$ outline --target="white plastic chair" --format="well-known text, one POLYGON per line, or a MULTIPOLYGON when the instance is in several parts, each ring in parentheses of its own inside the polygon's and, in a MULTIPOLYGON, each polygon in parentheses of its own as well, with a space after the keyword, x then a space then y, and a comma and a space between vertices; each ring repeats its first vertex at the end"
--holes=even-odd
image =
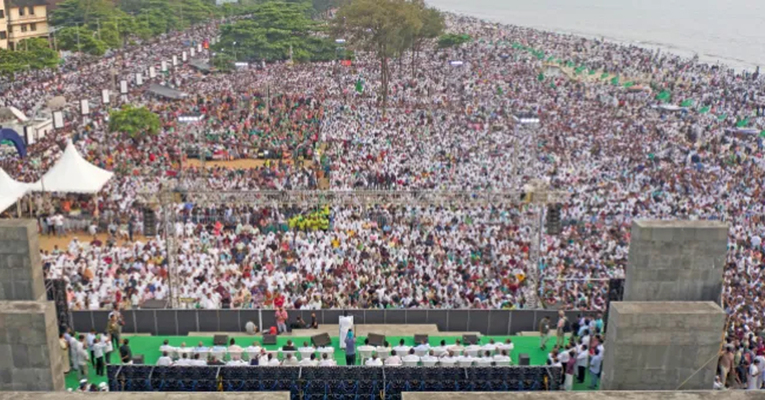
POLYGON ((218 360, 223 360, 224 354, 225 356, 226 351, 222 350, 217 350, 209 352, 218 360))
POLYGON ((418 365, 419 361, 411 360, 403 360, 403 365, 409 367, 419 366, 418 365))
POLYGON ((471 357, 477 357, 479 350, 480 352, 480 347, 476 347, 478 346, 474 347, 468 347, 465 352, 466 352, 467 355, 471 357))
POLYGON ((438 361, 439 360, 434 357, 435 358, 430 358, 422 360, 423 366, 428 367, 434 367, 437 363, 438 361))
POLYGON ((384 361, 386 358, 390 357, 391 351, 393 349, 382 347, 378 347, 377 350, 378 358, 379 358, 384 361))
POLYGON ((457 365, 461 367, 468 367, 472 366, 474 360, 472 358, 459 358, 457 361, 457 365))
POLYGON ((230 359, 233 360, 241 360, 242 358, 242 353, 244 353, 240 351, 236 351, 234 352, 229 352, 230 359))
POLYGON ((310 359, 310 356, 315 353, 315 350, 313 349, 304 349, 300 348, 299 351, 300 359, 310 359))
POLYGON ((421 348, 417 347, 419 348, 415 348, 415 355, 422 358, 423 357, 428 354, 429 349, 425 348, 421 348))
POLYGON ((457 362, 456 358, 442 358, 440 361, 441 366, 450 367, 451 367, 455 366, 457 362))
POLYGON ((491 366, 491 365, 494 360, 491 358, 490 358, 483 357, 476 360, 476 366, 480 366, 484 367, 491 366))
POLYGON ((365 360, 371 358, 374 351, 375 350, 367 349, 361 350, 359 347, 359 355, 361 359, 360 361, 363 366, 365 361, 365 360))
POLYGON ((298 352, 294 351, 286 351, 282 350, 281 353, 282 357, 281 358, 282 360, 287 358, 287 354, 292 354, 292 357, 296 359, 297 361, 296 353, 298 352))

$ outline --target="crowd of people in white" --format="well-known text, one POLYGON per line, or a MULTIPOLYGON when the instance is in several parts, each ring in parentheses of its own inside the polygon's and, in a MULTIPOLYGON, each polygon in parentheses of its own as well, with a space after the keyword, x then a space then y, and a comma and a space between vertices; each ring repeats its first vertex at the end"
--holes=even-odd
MULTIPOLYGON (((182 182, 200 180, 211 189, 313 189, 325 171, 332 190, 375 189, 518 191, 531 179, 542 179, 568 195, 562 209, 562 234, 542 237, 540 298, 550 306, 602 310, 607 296, 607 278, 624 276, 631 222, 635 218, 726 220, 731 225, 723 301, 732 318, 731 331, 744 335, 762 330, 765 302, 759 294, 764 280, 762 230, 763 137, 729 129, 745 119, 750 126, 763 126, 763 79, 758 72, 739 72, 656 51, 448 15, 448 30, 471 35, 472 41, 454 49, 424 51, 417 60, 391 64, 390 106, 386 114, 379 108, 379 65, 362 52, 352 67, 338 67, 335 63, 266 65, 225 74, 203 74, 182 63, 157 79, 193 95, 182 101, 159 100, 133 85, 128 100, 147 105, 163 118, 161 134, 138 141, 105 132, 107 109, 97 106, 87 120, 81 122, 71 101, 67 132, 78 136, 77 147, 91 162, 119 173, 95 201, 82 201, 80 207, 101 220, 124 225, 130 237, 141 232, 142 218, 136 192, 176 185, 183 156, 178 148, 193 138, 193 129, 178 125, 177 116, 201 111, 208 119, 200 129, 219 135, 208 145, 233 148, 229 157, 251 157, 265 149, 282 154, 282 159, 252 170, 215 169, 205 175, 194 169, 183 170, 182 182), (535 113, 542 123, 534 133, 515 127, 511 116, 518 111, 535 113), (670 91, 673 103, 692 99, 693 106, 671 111, 655 107, 659 91, 670 91), (307 140, 312 146, 302 167, 283 157, 307 140), (597 73, 577 73, 546 64, 553 57, 597 73), (268 82, 278 94, 264 105, 261 88, 268 82), (353 90, 359 78, 364 80, 364 93, 353 90), (520 47, 545 51, 542 59, 520 47), (636 81, 638 90, 620 83, 636 81), (265 108, 278 116, 266 118, 265 108)), ((288 207, 251 207, 234 204, 197 204, 192 201, 178 206, 174 233, 179 243, 179 295, 193 307, 273 307, 275 297, 284 296, 288 308, 308 309, 337 307, 518 308, 526 307, 526 272, 533 267, 530 260, 534 212, 527 206, 397 206, 331 206, 329 229, 297 229, 288 225, 290 216, 311 211, 288 207)), ((159 237, 118 244, 87 238, 43 255, 47 277, 67 279, 72 309, 96 309, 119 303, 129 308, 168 296, 167 250, 163 239, 159 237)), ((27 112, 49 95, 96 98, 115 70, 125 79, 180 52, 189 43, 200 43, 216 35, 217 22, 115 53, 111 57, 18 77, 2 100, 27 112)), ((32 181, 60 155, 60 135, 32 147, 29 159, 5 158, 0 164, 13 178, 32 181)), ((36 209, 49 216, 60 211, 49 197, 36 199, 36 209)))

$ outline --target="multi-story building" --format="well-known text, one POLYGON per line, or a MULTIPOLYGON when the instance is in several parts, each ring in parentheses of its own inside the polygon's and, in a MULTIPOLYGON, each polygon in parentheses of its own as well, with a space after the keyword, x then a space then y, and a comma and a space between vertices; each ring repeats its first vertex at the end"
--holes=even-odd
POLYGON ((7 17, 6 14, 5 4, 4 0, 0 0, 0 49, 7 49, 8 47, 7 17))
POLYGON ((22 40, 38 37, 48 37, 47 6, 45 0, 0 0, 2 7, 0 12, 5 19, 0 18, 0 48, 16 49, 22 40))

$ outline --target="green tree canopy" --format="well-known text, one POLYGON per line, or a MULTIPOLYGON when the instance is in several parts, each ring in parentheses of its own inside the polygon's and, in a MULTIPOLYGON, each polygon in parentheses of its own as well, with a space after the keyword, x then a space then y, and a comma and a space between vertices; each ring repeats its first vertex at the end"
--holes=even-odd
POLYGON ((34 70, 55 67, 59 61, 57 53, 51 49, 47 40, 43 38, 33 38, 21 41, 18 45, 19 50, 15 51, 0 49, 0 74, 7 75, 31 69, 34 70))
POLYGON ((456 47, 471 40, 471 36, 464 34, 446 34, 438 37, 438 48, 445 48, 456 47))
POLYGON ((373 52, 379 60, 381 75, 381 96, 383 113, 386 112, 390 78, 389 63, 389 58, 402 54, 404 50, 411 46, 415 34, 421 30, 423 26, 420 13, 421 8, 419 4, 403 0, 354 0, 341 7, 333 23, 335 31, 344 35, 356 46, 364 50, 373 52))
POLYGON ((251 18, 226 25, 221 28, 221 38, 215 49, 219 52, 223 52, 229 54, 238 60, 249 61, 259 60, 274 61, 290 59, 290 51, 294 60, 298 61, 321 60, 334 58, 335 44, 329 39, 315 35, 322 28, 309 18, 311 10, 310 3, 304 2, 266 2, 255 7, 251 18))
POLYGON ((153 113, 145 107, 134 107, 130 105, 125 105, 119 110, 112 111, 109 116, 109 129, 113 132, 119 132, 128 134, 132 138, 137 138, 143 135, 155 135, 159 133, 160 129, 160 121, 159 116, 153 113))

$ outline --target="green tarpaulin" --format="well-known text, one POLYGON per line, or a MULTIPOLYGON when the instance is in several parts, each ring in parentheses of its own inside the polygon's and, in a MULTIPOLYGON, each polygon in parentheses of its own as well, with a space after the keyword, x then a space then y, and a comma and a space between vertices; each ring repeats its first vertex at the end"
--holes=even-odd
POLYGON ((721 121, 725 121, 723 120, 727 119, 727 114, 723 114, 719 116, 718 115, 718 120, 721 121))
POLYGON ((671 93, 669 91, 665 90, 661 92, 656 96, 657 101, 658 100, 665 101, 669 101, 671 97, 671 93))
POLYGON ((700 113, 704 114, 709 112, 711 108, 708 106, 702 108, 699 110, 699 114, 700 113))
POLYGON ((691 107, 694 103, 695 102, 691 99, 688 99, 684 101, 679 105, 682 107, 691 107))
POLYGON ((741 120, 736 123, 736 127, 746 127, 749 123, 749 118, 744 118, 746 119, 741 120))

